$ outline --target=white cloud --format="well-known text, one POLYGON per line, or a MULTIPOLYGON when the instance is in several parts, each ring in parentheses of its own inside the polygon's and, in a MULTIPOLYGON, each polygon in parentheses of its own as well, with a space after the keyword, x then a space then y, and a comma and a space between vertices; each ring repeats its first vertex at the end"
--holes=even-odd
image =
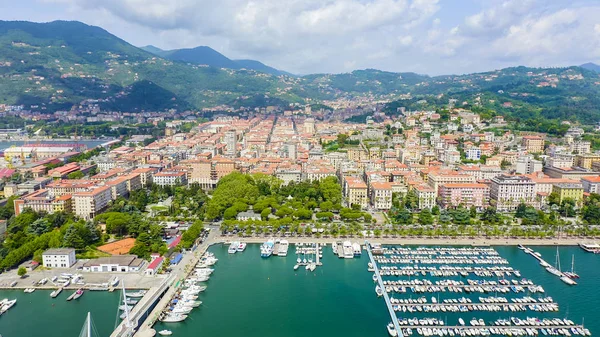
MULTIPOLYGON (((600 3, 596 0, 578 0, 574 2, 558 0, 423 0, 120 0, 20 0, 25 2, 22 19, 75 19, 100 26, 136 45, 153 44, 167 49, 208 45, 232 58, 252 58, 282 69, 297 73, 349 71, 355 68, 376 68, 395 71, 413 71, 430 74, 473 72, 523 64, 539 66, 567 65, 590 61, 600 62, 600 3), (53 8, 52 15, 35 6, 53 8), (35 16, 31 14, 31 8, 35 9, 35 16)), ((0 18, 8 16, 2 14, 3 6, 0 1, 0 18)), ((11 19, 15 18, 15 10, 10 9, 11 19)))

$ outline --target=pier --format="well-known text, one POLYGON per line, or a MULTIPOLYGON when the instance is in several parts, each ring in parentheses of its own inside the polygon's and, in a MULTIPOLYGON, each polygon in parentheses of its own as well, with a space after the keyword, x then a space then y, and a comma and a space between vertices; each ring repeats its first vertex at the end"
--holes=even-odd
POLYGON ((387 292, 384 285, 380 274, 378 268, 377 264, 374 259, 371 250, 370 243, 366 240, 365 245, 366 249, 369 256, 370 262, 372 263, 375 275, 376 275, 378 284, 382 291, 384 299, 394 326, 397 333, 399 337, 404 337, 396 314, 387 292))
POLYGON ((557 262, 558 264, 556 268, 551 265, 543 259, 539 253, 534 251, 530 248, 520 245, 519 248, 525 253, 533 257, 538 260, 540 265, 550 273, 556 276, 567 285, 577 285, 577 283, 560 270, 560 262, 558 259, 558 246, 557 249, 557 262))

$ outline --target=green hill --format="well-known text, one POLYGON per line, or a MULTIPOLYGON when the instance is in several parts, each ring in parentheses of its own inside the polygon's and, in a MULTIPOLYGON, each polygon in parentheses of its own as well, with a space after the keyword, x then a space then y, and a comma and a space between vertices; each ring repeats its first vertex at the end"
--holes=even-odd
POLYGON ((435 108, 448 104, 449 99, 456 99, 456 104, 491 114, 499 113, 517 120, 563 119, 596 122, 600 119, 600 75, 589 67, 545 68, 514 67, 483 73, 432 77, 413 73, 398 73, 369 69, 340 74, 316 74, 299 77, 268 74, 276 70, 259 62, 250 60, 231 60, 206 46, 186 50, 164 51, 152 46, 137 48, 100 28, 77 22, 58 21, 47 23, 36 23, 17 21, 0 21, 0 104, 23 104, 36 110, 51 111, 67 109, 87 99, 98 100, 105 108, 121 111, 182 109, 212 107, 223 104, 250 107, 310 102, 314 104, 326 99, 364 97, 393 101, 388 110, 394 113, 402 106, 411 109, 435 108))

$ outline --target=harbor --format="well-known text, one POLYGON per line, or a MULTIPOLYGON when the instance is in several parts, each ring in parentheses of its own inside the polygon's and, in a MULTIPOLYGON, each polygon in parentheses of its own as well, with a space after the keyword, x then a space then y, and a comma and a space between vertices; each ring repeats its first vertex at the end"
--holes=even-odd
MULTIPOLYGON (((328 244, 318 244, 325 264, 312 271, 302 268, 294 269, 298 256, 294 253, 309 252, 317 243, 298 245, 290 242, 287 256, 261 257, 261 244, 249 244, 241 251, 227 253, 232 242, 212 245, 208 250, 219 261, 208 269, 214 269, 207 281, 190 304, 197 304, 182 322, 162 322, 158 319, 181 298, 181 292, 192 285, 183 281, 196 273, 196 265, 191 258, 181 268, 186 272, 170 282, 169 291, 156 302, 151 288, 142 298, 127 298, 136 301, 129 312, 138 323, 137 336, 149 336, 150 326, 157 333, 168 329, 173 336, 192 337, 200 333, 205 336, 218 336, 235 334, 241 326, 249 337, 302 336, 308 335, 388 336, 387 325, 393 321, 386 303, 374 290, 378 283, 374 283, 367 250, 352 259, 340 258, 334 254, 330 239, 328 244), (149 303, 156 303, 148 315, 136 315, 149 303), (235 317, 236 324, 223 324, 223 317, 235 317)), ((594 290, 600 279, 600 272, 595 268, 580 268, 578 286, 570 287, 535 264, 516 247, 477 247, 482 251, 489 249, 498 252, 473 255, 463 252, 432 255, 425 249, 414 246, 397 246, 392 254, 374 255, 389 303, 398 320, 398 330, 420 335, 456 334, 525 335, 532 333, 555 335, 582 335, 578 329, 588 329, 594 335, 600 333, 599 326, 590 312, 600 298, 594 290), (464 256, 491 263, 473 264, 451 263, 465 260, 464 256), (444 260, 444 265, 429 263, 429 259, 444 260)), ((0 298, 17 299, 16 304, 0 317, 0 332, 4 337, 40 335, 36 327, 22 326, 18 321, 32 317, 53 328, 43 334, 52 337, 78 335, 88 310, 98 330, 97 336, 107 337, 120 321, 122 300, 120 286, 113 291, 86 291, 79 299, 66 301, 78 288, 66 289, 55 298, 50 297, 51 290, 36 289, 32 294, 22 290, 0 290, 0 298)), ((573 254, 579 266, 598 264, 597 255, 587 253, 576 246, 559 248, 564 264, 568 265, 573 254)), ((556 247, 531 247, 546 260, 552 260, 556 254, 556 247)), ((381 246, 377 253, 392 252, 388 246, 381 246)), ((136 290, 126 290, 127 294, 136 294, 136 290)), ((204 256, 201 249, 197 256, 204 256)))

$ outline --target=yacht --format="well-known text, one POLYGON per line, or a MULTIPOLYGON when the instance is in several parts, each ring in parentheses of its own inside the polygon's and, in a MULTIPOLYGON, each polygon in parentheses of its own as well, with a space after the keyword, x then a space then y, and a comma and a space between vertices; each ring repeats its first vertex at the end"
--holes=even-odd
POLYGON ((164 329, 166 330, 162 330, 158 332, 161 335, 167 336, 172 335, 172 331, 168 330, 164 329))
POLYGON ((354 257, 354 253, 352 245, 350 241, 344 241, 343 244, 343 257, 348 259, 352 259, 354 257))
POLYGON ((229 254, 235 254, 237 251, 238 245, 239 247, 239 242, 235 241, 230 244, 228 251, 229 254))
POLYGON ((279 256, 287 256, 289 246, 289 242, 286 240, 281 240, 279 244, 278 255, 279 256))
POLYGON ((0 309, 0 315, 3 314, 15 305, 17 301, 17 299, 13 299, 15 300, 3 300, 3 304, 1 308, 0 309))
POLYGON ((274 241, 271 239, 266 242, 262 244, 260 249, 261 253, 261 257, 266 258, 270 257, 273 253, 274 241))
POLYGON ((362 251, 361 247, 359 243, 356 242, 352 244, 353 251, 354 257, 357 257, 361 256, 362 252, 362 251))
POLYGON ((393 323, 389 323, 387 326, 387 329, 390 336, 395 337, 398 335, 397 331, 396 331, 393 323))
POLYGON ((243 242, 240 242, 237 248, 238 253, 239 252, 243 252, 246 249, 247 243, 243 242))
POLYGON ((337 255, 338 251, 337 242, 333 241, 335 242, 332 242, 332 250, 334 255, 337 255))
POLYGON ((184 321, 187 317, 187 315, 183 314, 167 314, 160 319, 161 322, 166 323, 172 323, 184 321))
POLYGON ((579 247, 583 249, 584 251, 592 253, 600 254, 600 244, 596 243, 579 243, 579 247))
POLYGON ((383 295, 383 291, 379 285, 377 285, 375 289, 375 291, 378 297, 382 296, 383 295))

